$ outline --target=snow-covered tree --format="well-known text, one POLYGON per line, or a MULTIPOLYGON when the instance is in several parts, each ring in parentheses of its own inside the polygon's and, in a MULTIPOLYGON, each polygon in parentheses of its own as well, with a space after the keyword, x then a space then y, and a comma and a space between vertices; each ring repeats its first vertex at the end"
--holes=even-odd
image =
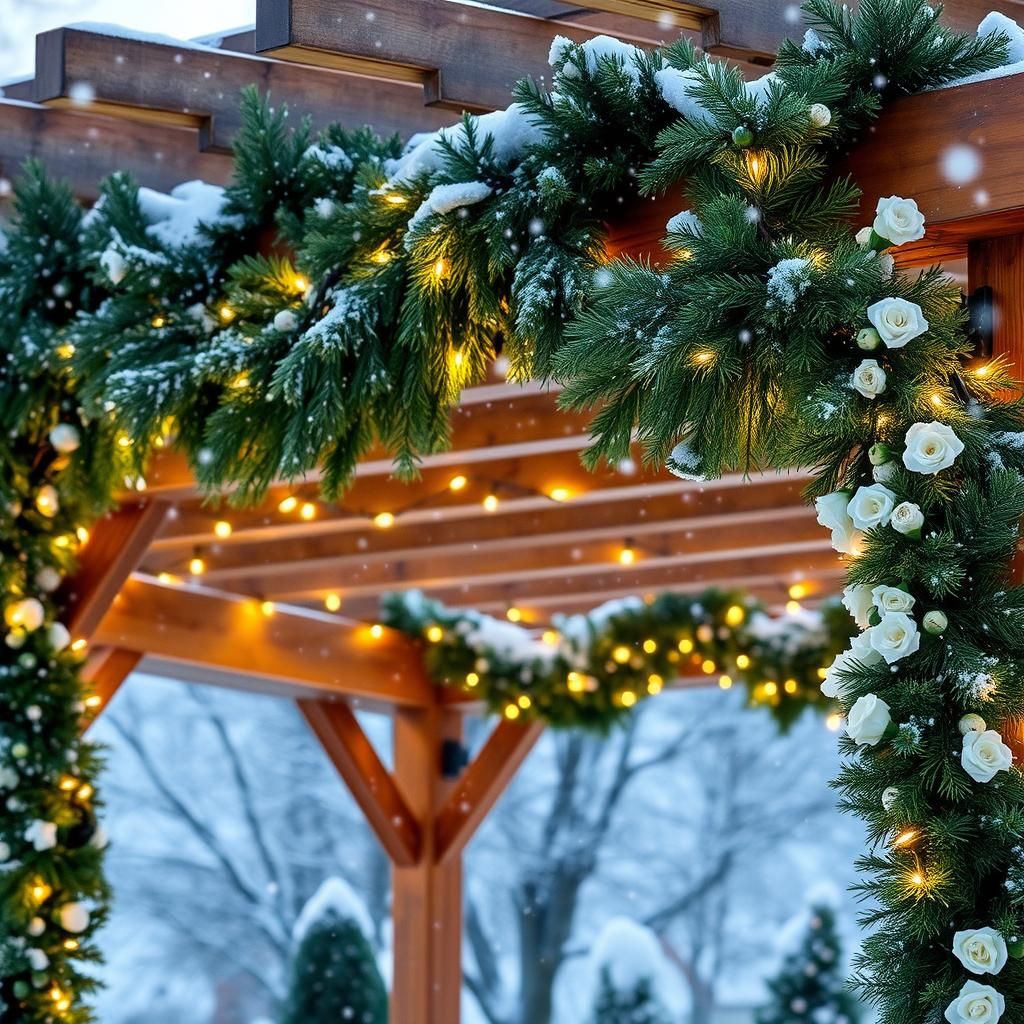
POLYGON ((297 942, 297 951, 293 962, 289 990, 280 1024, 336 1024, 343 1021, 352 1024, 387 1024, 387 993, 367 937, 372 930, 372 923, 365 908, 350 886, 341 879, 333 878, 326 881, 307 905, 296 924, 294 936, 297 942))
POLYGON ((758 1012, 756 1024, 856 1024, 859 1016, 857 1000, 845 986, 845 973, 834 908, 827 903, 819 902, 812 908, 799 947, 786 955, 778 974, 767 983, 771 994, 769 1003, 758 1012))
POLYGON ((593 949, 591 959, 596 972, 593 1007, 588 1024, 667 1024, 670 1016, 657 991, 665 964, 657 938, 649 929, 626 918, 613 918, 605 927, 593 949))

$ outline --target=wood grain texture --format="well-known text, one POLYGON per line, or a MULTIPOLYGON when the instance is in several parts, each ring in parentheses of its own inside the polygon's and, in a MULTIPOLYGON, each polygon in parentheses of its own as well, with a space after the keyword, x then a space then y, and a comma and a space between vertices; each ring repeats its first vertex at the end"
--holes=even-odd
POLYGON ((345 783, 393 864, 411 867, 419 861, 421 842, 420 824, 406 803, 394 780, 365 733, 352 709, 343 701, 299 699, 296 703, 307 723, 345 783))
POLYGON ((209 670, 247 688, 296 697, 330 694, 358 699, 373 705, 432 706, 434 690, 424 674, 418 645, 392 630, 385 630, 381 638, 372 637, 368 628, 333 616, 280 608, 265 616, 259 601, 242 599, 202 589, 168 586, 138 577, 129 580, 97 629, 94 643, 139 652, 196 677, 196 670, 209 670))
POLYGON ((84 107, 90 111, 147 123, 169 124, 197 129, 199 148, 227 153, 241 122, 240 99, 242 89, 255 85, 276 103, 287 103, 319 129, 335 120, 353 129, 368 123, 384 136, 395 132, 405 136, 451 124, 456 116, 450 112, 424 108, 422 96, 414 86, 385 82, 210 48, 117 37, 74 28, 60 28, 38 35, 33 101, 62 106, 84 106, 74 99, 76 85, 86 83, 93 97, 84 107))

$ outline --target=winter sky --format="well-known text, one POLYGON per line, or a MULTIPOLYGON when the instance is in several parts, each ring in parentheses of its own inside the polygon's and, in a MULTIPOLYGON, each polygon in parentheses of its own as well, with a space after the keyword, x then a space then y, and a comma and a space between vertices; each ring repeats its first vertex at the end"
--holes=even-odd
POLYGON ((0 0, 0 79, 7 80, 32 74, 34 62, 35 35, 55 27, 77 21, 88 21, 120 24, 139 31, 163 33, 183 38, 191 38, 255 23, 255 0, 177 0, 173 2, 141 3, 137 0, 0 0))

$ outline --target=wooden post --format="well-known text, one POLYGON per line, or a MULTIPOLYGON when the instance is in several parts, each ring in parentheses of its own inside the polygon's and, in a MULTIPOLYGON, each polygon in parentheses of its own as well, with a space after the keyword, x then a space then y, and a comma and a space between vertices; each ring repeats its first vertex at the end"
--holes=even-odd
POLYGON ((422 710, 399 708, 394 715, 395 779, 411 809, 421 822, 422 842, 420 861, 411 867, 393 866, 394 961, 391 1018, 397 1024, 458 1024, 460 1017, 462 913, 462 857, 453 857, 440 864, 435 844, 435 820, 453 784, 441 777, 441 752, 444 739, 462 740, 462 713, 437 706, 422 710))
MULTIPOLYGON (((1014 365, 1014 374, 1019 377, 1024 375, 1024 233, 971 241, 968 247, 968 287, 971 294, 977 288, 987 285, 993 289, 993 356, 1006 356, 1014 365)), ((1024 719, 1016 721, 1017 728, 1012 736, 1005 737, 1012 749, 1017 763, 1024 763, 1024 719)), ((1013 580, 1019 583, 1024 577, 1024 562, 1019 551, 1014 566, 1013 580)))

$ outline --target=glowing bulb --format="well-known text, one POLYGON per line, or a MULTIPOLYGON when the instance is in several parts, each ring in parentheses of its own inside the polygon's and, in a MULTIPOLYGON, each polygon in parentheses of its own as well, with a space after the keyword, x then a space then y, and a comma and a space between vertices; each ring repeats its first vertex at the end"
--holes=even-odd
POLYGON ((566 502, 570 497, 570 493, 568 489, 564 487, 555 487, 549 492, 549 496, 553 501, 560 502, 566 502))
POLYGON ((797 680, 791 678, 786 680, 783 685, 783 688, 786 693, 791 695, 796 693, 798 688, 797 680))
POLYGON ((630 690, 625 690, 620 695, 620 701, 624 707, 631 707, 635 705, 637 700, 636 694, 630 690))
POLYGON ((684 636, 678 643, 678 648, 681 653, 686 654, 692 653, 694 649, 694 642, 689 638, 684 636))
POLYGON ((434 263, 433 271, 436 278, 441 279, 446 277, 449 269, 446 261, 444 258, 440 258, 434 263))
POLYGON ((88 696, 84 702, 86 707, 92 709, 99 707, 102 703, 102 698, 96 694, 88 696))
POLYGON ((795 601, 799 601, 805 598, 808 593, 808 588, 806 584, 802 583, 793 583, 788 590, 789 597, 795 601))
POLYGON ((77 639, 71 644, 70 649, 74 652, 82 652, 88 645, 88 640, 84 638, 77 639))
POLYGON ((568 673, 567 682, 567 686, 570 692, 577 693, 583 692, 586 687, 586 682, 584 677, 578 672, 572 671, 568 673))
POLYGON ((466 476, 460 474, 452 478, 449 482, 449 489, 454 492, 462 491, 466 487, 468 480, 466 476))
POLYGON ((506 615, 507 618, 510 622, 517 623, 522 620, 522 613, 520 609, 514 606, 507 608, 506 615))
POLYGON ((371 261, 379 265, 385 265, 391 262, 393 255, 388 249, 386 243, 373 253, 370 257, 371 261))
POLYGON ((843 719, 839 713, 830 713, 826 719, 826 727, 831 731, 835 732, 841 727, 843 719))
POLYGON ((912 884, 917 887, 923 887, 925 883, 925 877, 920 871, 916 871, 909 876, 909 879, 912 884))
POLYGON ((519 697, 517 701, 519 707, 525 710, 531 707, 532 701, 530 697, 524 694, 519 697))
POLYGON ((725 620, 728 626, 735 627, 740 625, 744 622, 746 615, 746 611, 744 607, 738 604, 734 604, 728 608, 725 614, 725 620))
POLYGON ((300 509, 300 517, 306 521, 310 521, 315 518, 317 510, 316 505, 310 502, 304 502, 300 509))
POLYGON ((79 949, 79 944, 78 940, 72 939, 66 939, 63 943, 64 949, 70 952, 73 952, 79 949))
POLYGON ((33 899, 37 903, 43 903, 52 893, 52 889, 44 880, 37 878, 33 883, 29 891, 33 899))
POLYGON ((471 688, 476 687, 480 681, 480 676, 475 672, 469 672, 466 677, 465 681, 467 686, 471 688))
POLYGON ((214 532, 217 537, 223 539, 229 537, 232 533, 232 526, 227 520, 220 520, 215 523, 214 528, 214 532))
POLYGON ((555 630, 550 629, 543 631, 542 640, 547 646, 557 646, 559 639, 559 635, 555 630))
POLYGON ((630 648, 624 645, 619 645, 612 650, 612 657, 615 662, 619 664, 624 664, 628 663, 631 657, 631 653, 630 648))
POLYGON ((384 634, 384 627, 380 624, 375 623, 371 626, 369 631, 372 638, 375 639, 380 639, 384 634))
POLYGON ((89 538, 89 531, 84 527, 78 527, 76 530, 76 536, 80 544, 86 544, 89 538))
POLYGON ((520 715, 520 708, 515 704, 510 704, 505 707, 504 713, 506 718, 510 720, 516 720, 520 715))
POLYGON ((62 791, 69 792, 75 790, 79 784, 79 780, 71 776, 65 775, 60 780, 59 787, 62 791))
POLYGON ((298 275, 294 278, 293 285, 295 290, 300 293, 305 292, 309 286, 308 280, 303 275, 298 275))
POLYGON ((488 512, 493 512, 498 508, 499 500, 495 494, 489 494, 482 500, 483 508, 488 512))
POLYGON ((706 659, 702 662, 701 667, 703 672, 708 675, 713 674, 716 670, 716 663, 711 659, 706 659))
POLYGON ((664 681, 662 677, 656 673, 652 673, 648 678, 647 687, 649 693, 653 695, 654 694, 660 693, 664 685, 664 681))
POLYGON ((443 630, 439 625, 432 625, 427 629, 426 634, 428 640, 432 643, 437 643, 441 641, 444 635, 443 630))
POLYGON ((274 602, 267 600, 263 600, 260 604, 260 608, 263 615, 267 617, 272 617, 275 611, 275 606, 274 602))
POLYGON ((937 393, 931 394, 930 400, 932 405, 937 408, 941 408, 944 404, 942 397, 937 393))
POLYGON ((166 322, 165 318, 161 315, 158 314, 153 317, 151 321, 151 326, 156 329, 159 329, 165 326, 166 322))
POLYGON ((726 690, 730 689, 734 683, 732 679, 728 674, 724 674, 719 677, 718 684, 721 689, 726 690))
POLYGON ((79 800, 85 801, 91 798, 94 792, 93 786, 86 784, 80 787, 76 795, 79 800))
POLYGON ((295 510, 298 505, 298 499, 294 496, 288 496, 279 502, 278 509, 281 513, 288 514, 295 510))
POLYGON ((770 698, 776 696, 778 692, 778 686, 776 682, 772 681, 769 681, 764 684, 763 691, 766 697, 770 698))
POLYGON ((751 660, 747 654, 741 654, 736 657, 736 665, 738 669, 745 670, 750 667, 751 660))
POLYGON ((630 566, 634 564, 636 559, 636 555, 635 551, 632 547, 626 546, 621 549, 618 555, 618 560, 621 565, 626 566, 630 566))
POLYGON ((991 371, 991 366, 987 364, 977 367, 973 372, 976 377, 986 377, 991 371))
POLYGON ((172 585, 178 582, 178 578, 169 572, 163 571, 158 574, 157 578, 159 583, 166 586, 168 585, 172 585))
POLYGON ((385 529, 389 528, 395 523, 395 516, 389 512, 382 512, 374 516, 374 523, 378 528, 385 529))
POLYGON ((893 840, 891 845, 895 848, 900 848, 908 846, 914 843, 919 838, 919 832, 914 829, 907 829, 899 835, 893 840))
POLYGON ((767 169, 766 162, 763 156, 756 151, 748 149, 745 153, 746 165, 748 173, 751 179, 755 184, 759 184, 766 174, 767 169))
POLYGON ((189 573, 196 576, 202 575, 206 569, 205 563, 201 556, 196 555, 189 561, 189 573))
POLYGON ((651 655, 657 651, 657 642, 652 639, 645 639, 642 645, 644 652, 651 655))
POLYGON ((791 600, 786 603, 785 608, 786 612, 791 615, 794 615, 800 612, 802 607, 799 601, 791 600))
POLYGON ((233 308, 227 304, 223 304, 219 309, 219 315, 221 320, 225 323, 230 323, 235 318, 236 314, 233 308))
POLYGON ((340 596, 335 593, 329 593, 324 599, 324 604, 327 611, 336 612, 341 608, 342 601, 340 596))
POLYGON ((386 194, 385 198, 388 203, 392 205, 399 206, 405 205, 407 201, 406 197, 397 193, 392 192, 386 194))
POLYGON ((713 352, 707 350, 703 350, 694 354, 693 359, 694 362, 700 365, 706 365, 713 361, 715 357, 713 352))
POLYGON ((232 380, 231 385, 232 388, 240 390, 244 390, 250 386, 250 380, 247 374, 243 373, 237 376, 232 380))

